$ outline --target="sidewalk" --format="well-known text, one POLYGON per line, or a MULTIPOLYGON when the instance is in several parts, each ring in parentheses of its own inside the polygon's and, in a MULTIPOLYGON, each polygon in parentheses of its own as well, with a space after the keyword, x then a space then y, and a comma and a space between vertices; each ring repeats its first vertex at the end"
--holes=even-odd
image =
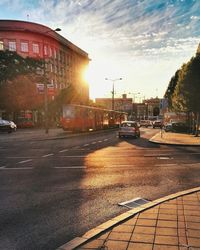
POLYGON ((149 140, 151 142, 160 144, 175 145, 196 146, 200 146, 200 135, 199 137, 195 137, 194 135, 189 134, 175 133, 162 131, 158 133, 149 140))
MULTIPOLYGON (((114 218, 100 225, 86 233, 82 237, 78 237, 58 248, 57 250, 70 250, 74 249, 79 250, 144 250, 200 250, 200 187, 176 193, 154 201, 130 210, 125 213, 114 218)), ((200 137, 194 137, 193 135, 163 132, 157 134, 149 140, 150 142, 171 145, 200 146, 200 137)))
POLYGON ((59 250, 70 250, 74 249, 81 250, 91 249, 106 250, 190 250, 200 250, 200 187, 167 196, 134 209, 130 210, 123 214, 91 230, 81 237, 76 238, 57 249, 59 250))

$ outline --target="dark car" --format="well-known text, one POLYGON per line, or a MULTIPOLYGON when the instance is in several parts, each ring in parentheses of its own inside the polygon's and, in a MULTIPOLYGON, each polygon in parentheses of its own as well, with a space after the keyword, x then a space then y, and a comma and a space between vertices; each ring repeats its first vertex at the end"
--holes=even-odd
POLYGON ((164 127, 165 132, 172 132, 172 123, 167 123, 164 127))
POLYGON ((17 127, 15 123, 12 121, 11 121, 0 119, 0 131, 5 132, 12 133, 10 132, 16 131, 17 127))
POLYGON ((153 125, 152 123, 153 128, 162 128, 163 124, 162 121, 158 120, 153 121, 153 125))
POLYGON ((123 122, 122 122, 119 128, 118 134, 119 138, 123 136, 131 136, 137 138, 141 137, 140 136, 140 130, 137 122, 133 121, 125 121, 123 122))
POLYGON ((187 132, 189 131, 189 127, 186 123, 182 122, 172 122, 172 132, 177 132, 177 133, 181 132, 179 133, 184 132, 182 133, 187 132))

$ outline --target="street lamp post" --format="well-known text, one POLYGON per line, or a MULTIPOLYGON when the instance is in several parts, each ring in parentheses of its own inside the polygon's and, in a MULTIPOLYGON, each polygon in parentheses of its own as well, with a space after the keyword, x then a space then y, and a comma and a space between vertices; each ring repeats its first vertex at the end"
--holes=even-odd
MULTIPOLYGON (((47 135, 49 131, 48 116, 48 85, 47 87, 48 83, 48 82, 46 74, 46 67, 45 54, 44 50, 45 48, 44 41, 43 39, 42 45, 43 49, 42 47, 43 64, 43 73, 44 81, 43 79, 44 83, 44 105, 45 121, 45 132, 47 135)), ((43 33, 44 34, 46 34, 53 31, 61 31, 61 29, 59 28, 54 29, 56 30, 49 30, 43 33)))
POLYGON ((131 94, 133 95, 133 101, 135 104, 135 97, 140 94, 140 92, 137 92, 133 93, 128 93, 131 94))
POLYGON ((122 78, 113 79, 105 78, 105 80, 108 80, 112 82, 112 110, 116 109, 115 108, 114 97, 114 83, 119 80, 122 80, 122 78))

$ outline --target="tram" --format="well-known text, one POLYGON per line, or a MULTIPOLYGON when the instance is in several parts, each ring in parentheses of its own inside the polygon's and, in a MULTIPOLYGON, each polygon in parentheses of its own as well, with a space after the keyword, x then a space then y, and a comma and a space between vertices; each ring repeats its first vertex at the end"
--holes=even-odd
POLYGON ((67 131, 78 132, 80 132, 98 130, 118 127, 121 122, 127 119, 127 113, 125 112, 116 111, 104 109, 96 107, 80 105, 72 104, 67 104, 69 105, 64 105, 62 109, 62 115, 60 119, 60 123, 62 128, 67 131))

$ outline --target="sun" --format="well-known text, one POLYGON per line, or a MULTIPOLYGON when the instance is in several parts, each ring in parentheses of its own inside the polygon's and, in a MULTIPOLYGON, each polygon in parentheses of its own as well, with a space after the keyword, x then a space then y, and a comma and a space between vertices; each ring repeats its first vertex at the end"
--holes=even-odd
POLYGON ((112 86, 112 82, 110 81, 105 80, 106 78, 110 79, 114 78, 118 78, 116 76, 116 72, 120 72, 119 67, 116 67, 116 65, 108 60, 99 60, 97 61, 91 61, 88 67, 85 71, 84 76, 84 78, 87 82, 89 86, 89 90, 90 96, 91 99, 100 98, 106 98, 104 97, 110 98, 111 96, 112 86))
POLYGON ((89 86, 89 88, 90 98, 94 100, 96 98, 104 97, 108 96, 111 90, 111 86, 105 80, 105 75, 104 70, 102 67, 98 67, 92 64, 85 70, 84 77, 89 86))

